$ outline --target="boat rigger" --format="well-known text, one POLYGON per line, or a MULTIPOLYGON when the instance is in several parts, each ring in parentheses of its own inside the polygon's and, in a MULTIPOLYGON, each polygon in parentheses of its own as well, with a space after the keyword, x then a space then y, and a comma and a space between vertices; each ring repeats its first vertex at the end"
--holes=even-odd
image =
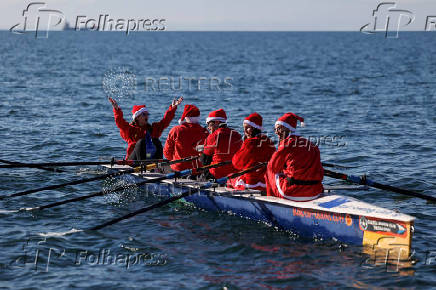
MULTIPOLYGON (((263 196, 260 191, 253 190, 237 191, 221 187, 198 190, 204 183, 187 179, 167 179, 158 183, 146 184, 145 189, 150 193, 166 196, 176 196, 189 189, 199 192, 184 198, 184 201, 204 210, 230 213, 256 221, 264 222, 283 230, 290 231, 303 237, 337 241, 349 244, 364 246, 366 253, 377 256, 386 256, 390 259, 395 259, 405 260, 410 256, 413 230, 414 217, 408 215, 360 201, 352 197, 330 193, 325 194, 318 199, 306 202, 298 202, 271 196, 263 196)), ((132 173, 121 176, 126 180, 133 183, 164 176, 164 174, 156 173, 132 173)), ((129 166, 119 165, 111 166, 105 165, 111 171, 126 170, 129 166)))

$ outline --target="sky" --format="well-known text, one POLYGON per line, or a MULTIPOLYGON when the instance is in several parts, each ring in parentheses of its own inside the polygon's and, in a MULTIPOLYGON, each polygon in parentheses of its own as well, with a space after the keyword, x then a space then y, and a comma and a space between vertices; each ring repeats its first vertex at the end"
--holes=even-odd
MULTIPOLYGON (((224 0, 211 1, 207 0, 76 0, 39 0, 31 1, 9 0, 0 0, 0 29, 6 30, 23 21, 22 13, 29 3, 36 2, 44 2, 48 9, 53 9, 61 11, 68 22, 74 25, 78 16, 86 16, 86 19, 98 19, 100 14, 107 14, 114 19, 165 19, 165 29, 171 31, 298 31, 359 31, 362 26, 372 21, 373 12, 382 1, 364 0, 224 0)), ((410 24, 401 28, 402 30, 425 30, 428 15, 436 17, 436 0, 400 0, 384 2, 396 2, 396 9, 409 10, 414 18, 410 24)), ((402 26, 408 19, 403 19, 402 26)))

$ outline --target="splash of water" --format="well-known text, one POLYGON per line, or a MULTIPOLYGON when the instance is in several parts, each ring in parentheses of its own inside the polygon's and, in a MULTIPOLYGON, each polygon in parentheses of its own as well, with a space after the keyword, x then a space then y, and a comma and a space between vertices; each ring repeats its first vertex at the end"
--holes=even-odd
POLYGON ((108 178, 104 180, 103 189, 105 193, 104 197, 106 202, 110 203, 115 206, 122 207, 132 202, 136 199, 138 191, 138 187, 133 185, 128 181, 121 178, 111 177, 113 178, 108 178), (114 189, 120 187, 124 188, 121 190, 113 191, 114 189))
POLYGON ((42 233, 38 233, 39 236, 46 237, 58 237, 65 236, 69 234, 80 232, 83 232, 83 230, 72 228, 71 230, 62 232, 54 232, 42 233))

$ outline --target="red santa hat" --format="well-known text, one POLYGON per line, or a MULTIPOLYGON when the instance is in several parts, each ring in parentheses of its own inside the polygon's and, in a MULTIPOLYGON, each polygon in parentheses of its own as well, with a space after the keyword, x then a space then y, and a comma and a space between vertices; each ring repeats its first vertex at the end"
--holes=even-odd
POLYGON ((145 112, 149 113, 148 112, 148 111, 145 105, 134 105, 132 109, 132 120, 135 120, 136 116, 137 117, 141 114, 145 112))
POLYGON ((225 123, 227 122, 227 117, 226 112, 222 109, 218 109, 220 110, 211 111, 206 119, 206 123, 208 123, 212 121, 219 121, 225 123))
POLYGON ((254 112, 244 119, 243 123, 246 124, 247 124, 257 129, 262 130, 262 119, 261 115, 256 112, 254 112))
POLYGON ((195 105, 187 104, 186 106, 185 104, 183 115, 182 113, 181 119, 178 121, 180 125, 186 122, 189 123, 199 123, 200 111, 195 105))
POLYGON ((278 119, 275 123, 275 125, 281 125, 287 128, 292 132, 295 132, 296 130, 297 125, 297 121, 300 121, 300 126, 303 127, 305 126, 304 122, 304 118, 301 117, 291 112, 287 112, 289 113, 286 113, 278 119))

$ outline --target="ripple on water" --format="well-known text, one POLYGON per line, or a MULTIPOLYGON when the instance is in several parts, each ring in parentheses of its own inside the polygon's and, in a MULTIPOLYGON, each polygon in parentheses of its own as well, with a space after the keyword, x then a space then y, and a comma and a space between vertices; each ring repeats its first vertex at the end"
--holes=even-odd
MULTIPOLYGON (((108 160, 113 156, 124 157, 126 146, 115 124, 111 107, 101 86, 105 72, 115 66, 133 66, 138 83, 135 94, 118 100, 126 119, 130 122, 130 111, 133 104, 146 104, 150 111, 150 122, 159 121, 175 95, 184 95, 186 104, 194 103, 200 108, 202 121, 212 109, 224 108, 228 113, 230 126, 242 132, 242 119, 256 110, 264 116, 264 130, 272 135, 274 122, 283 112, 296 112, 307 120, 307 128, 297 128, 305 136, 343 136, 347 146, 320 145, 323 161, 355 167, 344 171, 357 175, 367 173, 376 181, 418 190, 434 196, 434 116, 432 111, 434 96, 435 39, 423 34, 403 34, 395 43, 381 38, 369 38, 357 33, 197 33, 133 34, 126 38, 122 33, 55 33, 42 42, 0 31, 4 64, 0 69, 7 83, 0 87, 2 158, 24 162, 108 160), (175 91, 145 90, 145 77, 160 78, 178 75, 232 77, 232 87, 227 90, 197 90, 195 85, 175 91)), ((354 287, 431 287, 435 282, 434 268, 424 263, 426 252, 434 247, 435 208, 423 201, 377 190, 346 193, 365 201, 416 216, 414 245, 419 261, 403 272, 366 262, 360 248, 342 247, 334 241, 308 240, 235 216, 199 211, 176 204, 162 208, 95 232, 81 231, 157 201, 143 191, 130 189, 38 212, 14 212, 17 208, 30 207, 84 195, 110 187, 103 182, 95 182, 2 201, 0 234, 2 250, 0 278, 4 287, 101 287, 124 288, 133 286, 167 288, 265 288, 296 287, 331 288, 354 287), (165 260, 165 264, 139 264, 93 265, 87 257, 80 265, 74 264, 77 252, 97 253, 102 248, 117 254, 152 254, 165 260), (24 255, 24 248, 30 260, 34 261, 36 249, 40 249, 42 266, 35 271, 34 264, 17 264, 24 255), (48 251, 54 248, 51 266, 45 271, 48 251)), ((1 171, 0 190, 6 194, 105 173, 91 167, 83 170, 70 168, 64 173, 53 173, 31 169, 1 171)), ((162 133, 162 143, 184 109, 179 107, 174 122, 162 133)))

